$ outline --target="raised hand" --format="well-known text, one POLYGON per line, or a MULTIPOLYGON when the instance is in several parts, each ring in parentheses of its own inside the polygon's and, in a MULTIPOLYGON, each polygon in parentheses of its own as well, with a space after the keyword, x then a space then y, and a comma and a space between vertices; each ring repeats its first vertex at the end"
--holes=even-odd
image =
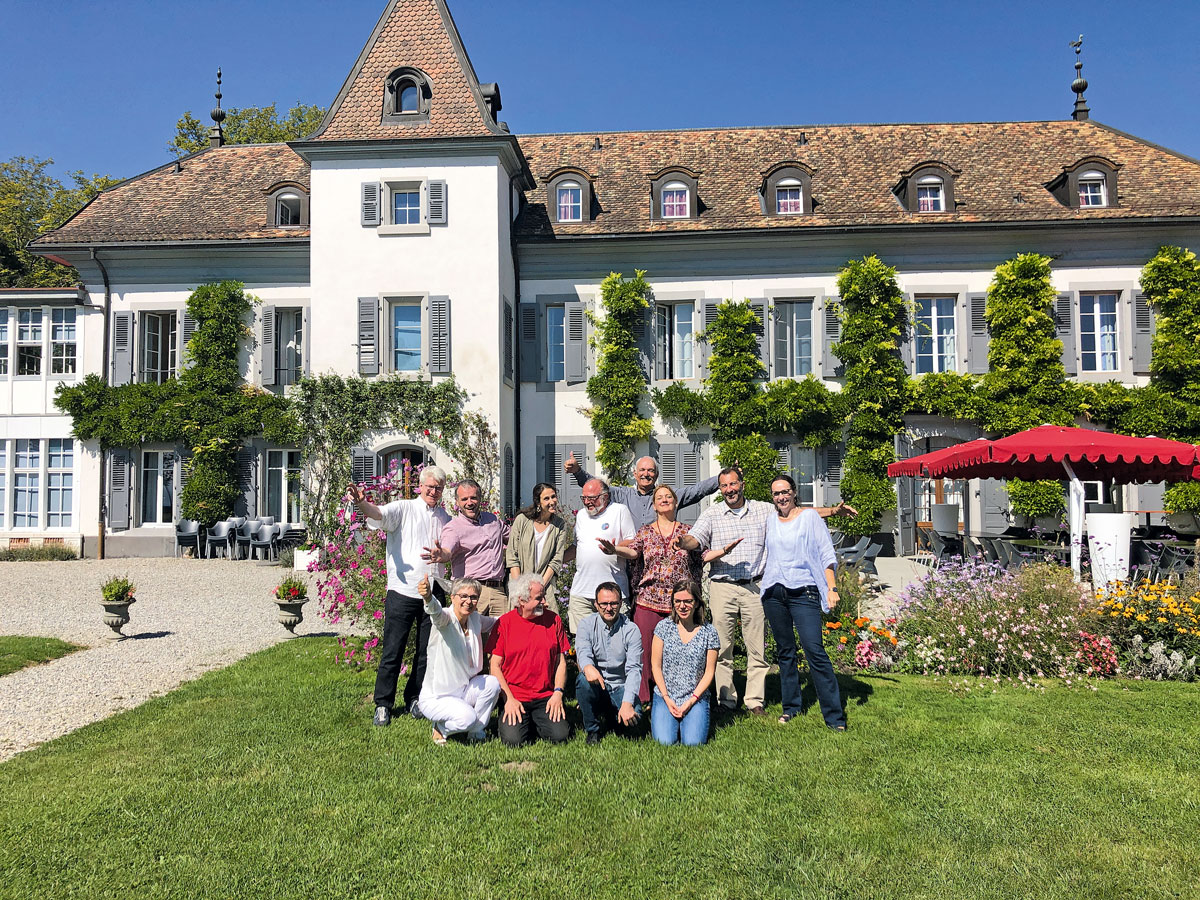
POLYGON ((449 562, 451 558, 451 554, 440 546, 440 539, 435 539, 432 547, 424 547, 421 556, 422 560, 427 562, 442 563, 449 562))
POLYGON ((734 549, 742 542, 743 538, 740 537, 735 539, 724 547, 723 555, 730 553, 734 549))
POLYGON ((570 474, 576 474, 581 468, 572 451, 564 461, 563 467, 566 472, 570 474))
POLYGON ((423 575, 417 586, 418 592, 422 599, 428 601, 431 595, 431 589, 428 575, 423 575))
POLYGON ((365 499, 366 493, 364 488, 357 484, 351 484, 348 489, 348 493, 349 499, 355 503, 361 503, 365 499))
POLYGON ((613 541, 603 538, 597 538, 597 541, 603 553, 607 555, 616 555, 616 547, 613 541))
POLYGON ((843 515, 852 518, 856 517, 858 513, 857 509, 845 503, 845 501, 840 501, 838 505, 834 508, 834 515, 843 515))

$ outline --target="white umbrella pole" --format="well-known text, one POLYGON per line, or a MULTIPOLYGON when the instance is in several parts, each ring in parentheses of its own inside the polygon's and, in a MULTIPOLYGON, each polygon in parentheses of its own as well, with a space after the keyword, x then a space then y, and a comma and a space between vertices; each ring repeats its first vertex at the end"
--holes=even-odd
POLYGON ((1069 494, 1068 507, 1071 549, 1071 563, 1076 582, 1081 579, 1081 557, 1083 526, 1085 503, 1085 495, 1083 485, 1076 475, 1068 461, 1064 459, 1063 466, 1069 478, 1069 494))

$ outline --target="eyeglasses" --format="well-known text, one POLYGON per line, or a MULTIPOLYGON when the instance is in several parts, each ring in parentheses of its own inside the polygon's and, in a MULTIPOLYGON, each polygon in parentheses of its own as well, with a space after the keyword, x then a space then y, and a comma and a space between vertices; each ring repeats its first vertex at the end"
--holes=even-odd
POLYGON ((690 606, 694 606, 696 602, 694 598, 674 598, 673 603, 677 606, 687 605, 690 606))
POLYGON ((607 609, 612 608, 619 608, 621 604, 620 601, 597 601, 596 604, 597 608, 603 608, 607 609))
POLYGON ((595 495, 581 495, 581 498, 584 503, 596 502, 600 500, 605 494, 597 494, 595 495))

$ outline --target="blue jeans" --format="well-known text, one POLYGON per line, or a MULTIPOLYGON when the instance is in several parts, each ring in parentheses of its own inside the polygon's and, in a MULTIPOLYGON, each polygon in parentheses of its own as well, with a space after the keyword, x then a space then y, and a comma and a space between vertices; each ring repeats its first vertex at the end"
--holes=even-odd
MULTIPOLYGON (((621 725, 617 718, 617 713, 623 701, 624 693, 624 685, 606 685, 604 689, 588 681, 582 672, 577 675, 576 688, 576 696, 585 731, 602 735, 610 731, 622 736, 630 734, 630 728, 621 725)), ((635 714, 640 717, 641 713, 641 705, 636 696, 632 703, 635 714)))
POLYGON ((686 746, 698 746, 707 742, 710 716, 709 698, 707 693, 680 719, 676 719, 671 713, 665 701, 656 688, 653 693, 651 712, 651 732, 653 737, 663 745, 673 745, 679 742, 686 746))
POLYGON ((823 624, 819 593, 815 585, 791 589, 776 583, 763 598, 763 607, 777 646, 783 709, 785 715, 798 715, 801 711, 801 693, 797 666, 796 635, 804 652, 825 723, 831 727, 845 726, 846 720, 841 704, 839 687, 832 665, 822 643, 823 624))

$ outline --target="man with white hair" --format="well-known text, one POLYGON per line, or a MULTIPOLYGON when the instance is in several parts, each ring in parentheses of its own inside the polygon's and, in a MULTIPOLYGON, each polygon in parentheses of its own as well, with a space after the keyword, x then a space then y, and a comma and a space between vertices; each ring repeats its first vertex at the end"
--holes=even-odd
MULTIPOLYGON (((653 497, 658 478, 658 463, 653 457, 643 456, 636 461, 634 471, 635 486, 613 486, 609 488, 611 502, 625 506, 631 514, 635 532, 656 520, 656 513, 653 507, 653 497)), ((695 504, 718 489, 718 477, 713 477, 697 484, 676 489, 678 499, 677 510, 695 504)), ((565 471, 573 475, 581 488, 594 477, 585 471, 572 452, 564 463, 565 471)))
POLYGON ((387 585, 383 639, 374 693, 376 726, 388 726, 391 721, 400 665, 409 636, 415 622, 417 627, 414 663, 404 689, 405 709, 416 718, 421 718, 418 701, 426 668, 426 655, 430 624, 419 589, 422 578, 436 574, 430 555, 438 544, 441 529, 452 520, 440 504, 447 474, 437 466, 426 466, 421 472, 417 498, 398 500, 379 506, 368 501, 362 486, 351 484, 348 495, 370 527, 382 528, 386 534, 387 585))

